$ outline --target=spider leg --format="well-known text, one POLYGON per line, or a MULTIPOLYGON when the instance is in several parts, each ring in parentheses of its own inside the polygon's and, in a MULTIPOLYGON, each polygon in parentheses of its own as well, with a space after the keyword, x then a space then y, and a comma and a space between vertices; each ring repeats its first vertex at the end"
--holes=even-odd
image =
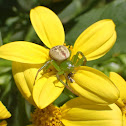
POLYGON ((52 62, 54 60, 50 60, 46 62, 37 72, 34 80, 34 84, 32 85, 35 85, 35 82, 40 71, 52 62))
POLYGON ((48 68, 52 65, 51 63, 49 64, 43 69, 45 73, 46 71, 47 73, 48 68))
POLYGON ((78 55, 77 52, 75 56, 74 54, 71 60, 73 64, 76 64, 78 57, 79 53, 78 55))
POLYGON ((87 60, 83 53, 80 51, 76 52, 80 54, 77 55, 81 54, 82 58, 81 58, 83 61, 83 65, 82 63, 83 66, 86 65, 87 60))
POLYGON ((56 76, 59 81, 70 91, 74 94, 78 96, 68 85, 61 80, 59 74, 57 72, 56 76))
POLYGON ((71 83, 75 82, 74 79, 71 78, 72 75, 73 77, 73 73, 69 73, 67 77, 71 83))
POLYGON ((55 63, 57 62, 53 60, 51 63, 58 72, 62 71, 61 70, 57 63, 55 63))
POLYGON ((80 51, 79 50, 76 54, 76 55, 73 56, 71 61, 72 61, 75 66, 82 66, 86 65, 87 60, 83 53, 80 51), (79 53, 82 57, 80 60, 79 55, 79 53))
POLYGON ((67 82, 67 80, 68 78, 66 73, 64 73, 65 78, 66 80, 66 84, 67 82))

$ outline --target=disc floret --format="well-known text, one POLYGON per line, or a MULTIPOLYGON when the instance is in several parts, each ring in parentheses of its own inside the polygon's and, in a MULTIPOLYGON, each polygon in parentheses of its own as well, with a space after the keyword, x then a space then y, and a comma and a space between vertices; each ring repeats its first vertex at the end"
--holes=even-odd
POLYGON ((36 126, 64 126, 61 121, 61 112, 60 108, 57 107, 51 104, 52 105, 50 105, 43 109, 36 108, 36 109, 32 115, 31 113, 31 118, 32 124, 34 124, 36 126))

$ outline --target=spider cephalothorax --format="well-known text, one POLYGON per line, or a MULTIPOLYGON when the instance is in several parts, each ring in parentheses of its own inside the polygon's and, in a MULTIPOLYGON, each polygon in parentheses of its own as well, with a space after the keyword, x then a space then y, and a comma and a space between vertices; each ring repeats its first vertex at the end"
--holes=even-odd
POLYGON ((73 56, 70 60, 70 53, 69 48, 68 50, 65 46, 61 45, 57 45, 59 46, 56 46, 50 49, 49 54, 49 55, 51 59, 52 60, 47 61, 38 71, 36 75, 35 80, 36 80, 38 73, 43 69, 47 70, 51 65, 55 68, 57 72, 56 75, 57 79, 68 89, 71 91, 72 91, 67 84, 67 80, 69 80, 71 84, 72 83, 75 81, 72 79, 74 69, 75 67, 82 66, 86 64, 86 59, 82 52, 78 51, 75 56, 74 54, 73 56), (60 77, 61 75, 65 75, 64 76, 66 80, 66 83, 61 80, 60 77), (79 54, 82 57, 80 58, 79 59, 79 54))

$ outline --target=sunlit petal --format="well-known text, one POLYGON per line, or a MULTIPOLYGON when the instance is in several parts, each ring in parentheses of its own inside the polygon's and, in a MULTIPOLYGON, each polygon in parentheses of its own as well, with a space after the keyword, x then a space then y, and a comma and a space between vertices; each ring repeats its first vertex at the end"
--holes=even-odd
POLYGON ((38 64, 43 63, 48 60, 49 56, 49 50, 41 46, 30 42, 19 41, 17 42, 12 42, 4 45, 0 47, 0 58, 3 58, 9 60, 25 63, 38 64))
POLYGON ((43 75, 35 84, 33 90, 33 97, 35 102, 38 108, 39 107, 41 109, 45 108, 46 107, 55 100, 57 99, 57 98, 62 92, 64 88, 63 84, 60 83, 55 76, 52 76, 50 77, 46 75, 43 75))
POLYGON ((110 72, 110 78, 117 87, 119 89, 120 93, 120 98, 126 102, 126 81, 118 74, 114 72, 110 72))
POLYGON ((77 98, 72 98, 74 99, 70 100, 64 104, 61 108, 62 108, 62 111, 68 111, 66 110, 72 108, 76 106, 81 106, 82 104, 85 105, 93 105, 91 104, 95 105, 96 104, 92 101, 83 97, 75 97, 77 98), (73 103, 74 103, 74 104, 73 105, 73 103))
POLYGON ((74 90, 81 96, 83 96, 83 97, 95 102, 96 103, 105 104, 109 104, 115 102, 119 97, 119 92, 115 85, 112 82, 106 75, 101 72, 97 70, 86 66, 81 66, 83 67, 79 67, 79 68, 75 73, 73 77, 73 78, 75 82, 71 83, 70 82, 70 87, 74 90))
POLYGON ((99 21, 95 23, 89 27, 79 36, 74 45, 73 51, 73 55, 74 54, 79 51, 84 52, 82 53, 86 56, 87 60, 93 60, 99 58, 104 55, 111 49, 114 44, 116 40, 116 36, 115 25, 112 20, 108 19, 104 19, 104 20, 99 21))
POLYGON ((74 99, 73 99, 64 104, 61 108, 62 114, 62 121, 65 126, 97 126, 122 126, 122 115, 121 111, 116 104, 112 104, 108 106, 94 105, 96 104, 90 105, 84 104, 83 101, 81 102, 82 101, 78 98, 74 99), (79 99, 79 101, 77 100, 79 99))
POLYGON ((50 48, 57 45, 63 45, 65 38, 65 36, 63 26, 57 15, 51 10, 45 7, 39 6, 37 7, 36 7, 30 11, 30 16, 31 22, 36 32, 42 41, 46 46, 50 48))
POLYGON ((5 119, 11 117, 11 114, 10 113, 6 108, 0 100, 0 119, 5 119))
POLYGON ((26 64, 15 62, 13 62, 12 66, 12 70, 15 82, 19 90, 24 97, 32 104, 34 104, 34 102, 32 96, 33 86, 35 77, 38 70, 41 66, 42 65, 36 65, 26 64))

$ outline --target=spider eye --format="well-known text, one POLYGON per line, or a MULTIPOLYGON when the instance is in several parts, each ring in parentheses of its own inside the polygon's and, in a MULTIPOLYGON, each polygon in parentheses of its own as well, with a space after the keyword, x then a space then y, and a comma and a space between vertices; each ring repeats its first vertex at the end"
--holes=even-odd
POLYGON ((60 62, 66 60, 68 57, 69 59, 70 53, 69 51, 65 46, 61 45, 57 45, 59 46, 54 46, 54 47, 50 49, 49 54, 51 58, 55 60, 60 62))

